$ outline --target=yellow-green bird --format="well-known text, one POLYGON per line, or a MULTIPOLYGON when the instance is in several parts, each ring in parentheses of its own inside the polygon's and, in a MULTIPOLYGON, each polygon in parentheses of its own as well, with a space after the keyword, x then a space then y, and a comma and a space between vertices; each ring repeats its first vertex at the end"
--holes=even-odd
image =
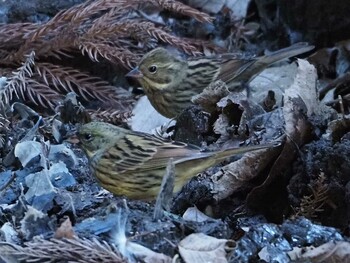
POLYGON ((307 52, 315 47, 304 43, 299 43, 261 57, 249 58, 240 57, 235 54, 225 54, 217 56, 207 57, 194 57, 187 60, 182 59, 172 54, 163 48, 157 48, 144 55, 139 64, 136 68, 129 72, 126 76, 136 78, 142 86, 144 91, 154 108, 161 114, 166 117, 171 118, 178 116, 184 109, 191 105, 191 98, 195 95, 199 94, 211 83, 220 79, 226 83, 230 91, 241 91, 244 87, 241 83, 247 83, 260 73, 267 67, 275 62, 307 52))
POLYGON ((88 157, 92 169, 95 176, 102 187, 117 195, 123 195, 132 199, 143 199, 147 200, 155 198, 159 192, 162 179, 165 174, 166 168, 169 158, 173 158, 175 167, 175 185, 174 190, 179 191, 184 184, 192 177, 208 168, 217 164, 226 158, 231 156, 248 152, 277 146, 277 144, 269 144, 228 149, 214 152, 202 152, 198 147, 180 142, 168 141, 144 133, 136 132, 121 128, 107 123, 99 122, 92 122, 82 126, 78 132, 78 137, 81 144, 88 157))

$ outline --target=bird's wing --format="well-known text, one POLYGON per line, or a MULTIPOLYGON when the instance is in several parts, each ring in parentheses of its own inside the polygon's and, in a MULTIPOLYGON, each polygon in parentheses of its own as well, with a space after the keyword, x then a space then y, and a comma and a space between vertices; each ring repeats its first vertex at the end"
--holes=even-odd
MULTIPOLYGON (((253 64, 255 63, 256 59, 252 58, 245 58, 237 56, 237 55, 226 54, 222 56, 221 61, 221 68, 219 73, 216 79, 220 79, 228 84, 253 64)), ((248 79, 249 80, 244 80, 246 81, 250 80, 248 79)))
MULTIPOLYGON (((238 77, 257 60, 254 58, 249 58, 245 57, 240 54, 228 53, 209 57, 196 57, 188 59, 188 69, 187 82, 190 83, 196 81, 197 85, 192 85, 191 89, 197 88, 198 90, 195 92, 200 93, 206 87, 211 83, 219 79, 225 82, 230 87, 231 82, 238 77)), ((237 80, 240 81, 241 79, 237 80)))
POLYGON ((100 160, 106 159, 102 157, 112 158, 114 160, 112 170, 121 173, 131 171, 138 169, 149 170, 166 167, 169 160, 169 158, 174 158, 174 163, 175 163, 181 160, 187 160, 190 158, 197 158, 208 154, 204 153, 201 153, 198 147, 177 142, 169 142, 150 135, 140 135, 136 133, 131 133, 119 140, 115 145, 111 147, 105 152, 100 160))

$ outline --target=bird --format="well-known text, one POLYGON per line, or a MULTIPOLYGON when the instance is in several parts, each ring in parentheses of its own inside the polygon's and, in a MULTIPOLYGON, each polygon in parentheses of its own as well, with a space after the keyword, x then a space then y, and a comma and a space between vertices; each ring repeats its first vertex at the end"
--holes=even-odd
POLYGON ((144 91, 152 105, 159 113, 168 118, 173 118, 177 116, 185 109, 191 105, 191 98, 195 95, 200 94, 209 84, 219 80, 224 81, 230 91, 235 92, 242 91, 244 88, 243 82, 246 84, 270 65, 274 63, 290 57, 296 56, 314 49, 314 46, 301 42, 260 57, 246 58, 230 53, 214 56, 191 57, 186 60, 176 56, 164 48, 160 47, 146 53, 135 68, 126 74, 126 76, 137 79, 140 83, 144 91))
POLYGON ((217 164, 231 156, 268 148, 276 147, 279 143, 270 143, 262 145, 255 145, 236 148, 231 148, 217 151, 205 152, 196 146, 176 141, 170 141, 145 133, 128 130, 108 123, 100 122, 91 122, 81 126, 77 133, 77 137, 82 148, 85 152, 89 160, 90 167, 98 182, 102 187, 115 194, 138 200, 151 200, 155 198, 159 192, 163 176, 165 175, 167 164, 171 157, 175 166, 175 174, 174 191, 178 192, 181 188, 189 179, 208 168, 217 164))

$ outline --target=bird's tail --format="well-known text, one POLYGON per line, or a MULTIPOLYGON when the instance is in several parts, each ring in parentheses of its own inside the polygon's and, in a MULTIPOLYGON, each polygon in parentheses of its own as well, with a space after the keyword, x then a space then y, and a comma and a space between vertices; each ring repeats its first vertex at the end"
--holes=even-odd
MULTIPOLYGON (((266 68, 270 65, 276 62, 295 56, 299 55, 312 50, 315 47, 304 42, 300 42, 291 46, 272 52, 269 54, 264 56, 258 57, 254 60, 250 60, 243 65, 241 67, 235 74, 233 78, 238 82, 242 81, 244 82, 248 82, 252 80, 266 68)), ((237 85, 231 85, 233 86, 228 88, 232 91, 238 91, 243 87, 237 87, 237 85)))
POLYGON ((293 57, 301 54, 305 53, 314 49, 314 46, 310 45, 309 44, 304 42, 300 42, 288 47, 272 52, 271 53, 266 55, 259 58, 258 58, 257 62, 267 65, 269 65, 287 58, 293 57))
POLYGON ((281 145, 281 142, 272 142, 274 143, 270 143, 262 145, 256 145, 241 147, 235 148, 231 148, 221 151, 217 153, 216 158, 217 161, 226 159, 227 158, 231 156, 242 154, 248 152, 264 149, 272 148, 277 147, 281 145))

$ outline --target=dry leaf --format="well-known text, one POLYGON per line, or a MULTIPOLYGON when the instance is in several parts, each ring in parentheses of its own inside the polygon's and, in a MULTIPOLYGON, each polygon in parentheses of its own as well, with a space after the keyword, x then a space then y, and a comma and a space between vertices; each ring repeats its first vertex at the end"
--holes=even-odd
POLYGON ((183 215, 183 218, 188 221, 201 222, 203 222, 211 219, 213 218, 211 218, 199 210, 195 207, 189 207, 185 212, 183 215))
POLYGON ((180 254, 183 259, 186 263, 200 263, 204 262, 219 263, 223 263, 227 262, 226 255, 225 246, 228 240, 224 239, 219 239, 206 235, 202 233, 196 233, 188 236, 181 241, 178 246, 180 254))
POLYGON ((127 242, 127 250, 132 253, 132 255, 142 262, 149 263, 171 263, 172 261, 170 257, 162 253, 159 253, 155 252, 148 248, 138 244, 134 242, 127 242))
POLYGON ((319 102, 316 90, 317 80, 317 73, 315 67, 305 60, 298 59, 298 69, 297 74, 291 86, 286 90, 285 95, 285 104, 294 99, 301 98, 305 105, 307 109, 307 116, 309 117, 318 112, 319 102))
POLYGON ((316 90, 317 73, 313 65, 306 61, 298 59, 298 68, 293 82, 285 92, 284 99, 283 115, 285 123, 285 132, 287 135, 287 139, 279 156, 272 167, 264 183, 252 190, 247 197, 247 205, 257 211, 268 211, 274 202, 278 202, 276 195, 271 195, 272 184, 279 185, 279 189, 285 185, 286 178, 281 176, 290 166, 293 161, 296 157, 298 149, 297 147, 303 145, 311 139, 312 132, 311 131, 312 127, 308 118, 320 110, 316 90))
POLYGON ((238 191, 251 180, 257 176, 260 172, 264 170, 269 163, 277 157, 280 152, 280 148, 272 148, 270 149, 262 150, 246 153, 242 158, 223 167, 220 171, 216 173, 212 176, 214 197, 215 200, 221 200, 226 198, 231 195, 235 192, 238 191))
POLYGON ((336 263, 337 262, 341 263, 350 261, 350 243, 345 241, 337 241, 339 242, 330 241, 318 247, 311 247, 305 248, 301 251, 296 251, 294 250, 288 253, 289 257, 293 260, 304 260, 310 262, 332 262, 336 263))

